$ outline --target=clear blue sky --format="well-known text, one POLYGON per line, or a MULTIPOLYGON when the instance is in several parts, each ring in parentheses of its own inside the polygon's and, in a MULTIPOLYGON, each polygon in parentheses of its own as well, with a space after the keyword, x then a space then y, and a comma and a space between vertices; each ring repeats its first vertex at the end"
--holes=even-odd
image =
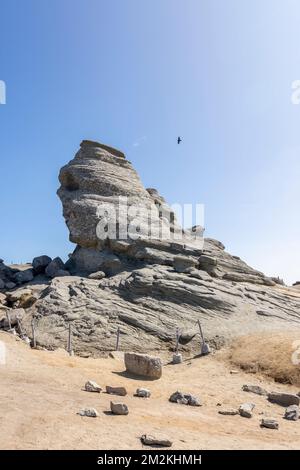
POLYGON ((56 195, 58 171, 74 154, 83 138, 98 140, 124 150, 140 174, 145 186, 155 187, 172 203, 204 203, 206 210, 206 234, 223 241, 227 249, 268 274, 279 275, 289 282, 300 280, 299 219, 300 183, 300 107, 291 103, 291 83, 300 77, 300 1, 293 0, 0 0, 0 77, 7 85, 7 105, 0 105, 1 212, 0 255, 7 262, 28 261, 40 253, 65 257, 75 247, 69 243, 60 203, 56 195), (177 147, 176 137, 182 135, 184 142, 177 147))

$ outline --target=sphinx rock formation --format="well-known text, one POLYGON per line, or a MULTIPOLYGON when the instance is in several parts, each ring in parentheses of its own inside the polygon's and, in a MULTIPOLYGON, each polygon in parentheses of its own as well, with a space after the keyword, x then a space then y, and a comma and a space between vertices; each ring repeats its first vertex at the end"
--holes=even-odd
MULTIPOLYGON (((48 280, 35 303, 26 309, 23 325, 30 337, 31 321, 35 317, 37 343, 50 348, 66 346, 68 324, 72 324, 74 352, 83 355, 98 355, 115 348, 117 329, 121 331, 120 343, 123 350, 145 352, 170 348, 174 341, 176 326, 181 330, 181 347, 200 351, 197 320, 201 321, 205 337, 212 347, 218 347, 233 337, 261 330, 269 331, 300 326, 300 290, 285 287, 275 278, 270 279, 260 272, 250 267, 239 258, 226 252, 221 242, 211 239, 201 239, 202 227, 197 227, 184 231, 179 226, 172 211, 155 189, 145 189, 132 166, 121 152, 95 142, 83 141, 74 159, 61 169, 59 177, 61 186, 58 191, 63 207, 63 213, 70 232, 70 239, 77 246, 64 267, 64 276, 48 280), (123 225, 124 208, 119 206, 119 197, 127 199, 129 206, 138 207, 140 230, 134 238, 125 238, 119 234, 123 225), (98 228, 115 221, 117 229, 115 236, 98 237, 98 228), (152 223, 159 231, 159 236, 149 236, 146 229, 150 210, 153 214, 152 223), (73 274, 67 277, 66 270, 73 274)), ((131 222, 126 220, 126 230, 131 222)))

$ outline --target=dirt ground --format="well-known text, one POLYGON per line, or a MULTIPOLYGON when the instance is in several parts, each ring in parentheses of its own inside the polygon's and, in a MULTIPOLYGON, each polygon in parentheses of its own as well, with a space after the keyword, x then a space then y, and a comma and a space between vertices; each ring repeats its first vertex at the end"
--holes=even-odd
POLYGON ((282 418, 284 409, 267 401, 264 397, 241 391, 242 384, 258 384, 269 390, 298 392, 297 387, 279 384, 262 377, 240 371, 236 374, 230 374, 231 367, 223 358, 222 354, 211 355, 203 358, 186 358, 182 365, 165 365, 162 379, 155 381, 136 380, 123 375, 124 367, 123 361, 118 359, 87 359, 68 356, 63 350, 54 352, 31 350, 26 344, 6 333, 0 332, 0 340, 6 345, 6 364, 0 366, 0 390, 1 402, 0 425, 0 449, 143 449, 140 438, 143 433, 162 434, 173 440, 173 449, 300 449, 300 422, 287 421, 282 418), (85 392, 82 388, 87 380, 94 380, 105 389, 105 385, 125 386, 129 394, 125 397, 113 397, 113 401, 124 401, 129 407, 129 416, 113 416, 108 413, 112 396, 105 393, 98 394, 85 392), (194 394, 202 398, 203 406, 195 408, 168 402, 169 395, 177 390, 194 394), (250 419, 234 416, 223 416, 217 413, 221 406, 237 408, 243 402, 255 402, 254 416, 250 419), (260 429, 260 420, 264 415, 279 419, 279 430, 260 429), (85 407, 95 407, 99 413, 99 418, 81 417, 75 413, 85 407), (133 397, 137 387, 148 387, 152 394, 150 400, 133 397))

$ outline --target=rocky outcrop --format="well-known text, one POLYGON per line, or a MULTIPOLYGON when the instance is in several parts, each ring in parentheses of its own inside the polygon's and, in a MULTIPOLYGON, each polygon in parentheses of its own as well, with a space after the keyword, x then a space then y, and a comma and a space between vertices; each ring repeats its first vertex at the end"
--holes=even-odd
POLYGON ((168 205, 155 189, 145 189, 135 171, 122 152, 95 142, 83 141, 74 159, 61 169, 59 194, 63 207, 63 213, 70 232, 70 240, 77 245, 66 264, 58 258, 38 257, 26 268, 31 274, 18 275, 20 270, 11 269, 0 262, 0 289, 2 294, 0 306, 4 326, 6 309, 13 309, 21 305, 26 309, 22 319, 22 328, 31 336, 31 320, 35 319, 37 343, 48 348, 66 347, 69 324, 72 326, 72 346, 76 354, 96 356, 115 349, 117 332, 119 332, 120 348, 126 351, 142 352, 169 349, 174 342, 176 328, 180 329, 180 347, 199 352, 201 348, 198 325, 200 319, 206 341, 213 348, 218 348, 233 337, 262 330, 271 331, 300 326, 300 293, 298 288, 286 288, 278 278, 270 278, 250 267, 239 258, 228 253, 222 243, 210 238, 202 239, 203 228, 198 226, 183 231, 168 205), (138 208, 140 230, 131 238, 123 238, 123 231, 130 231, 133 213, 124 221, 124 206, 120 205, 119 197, 127 199, 126 211, 138 208), (99 229, 110 227, 112 221, 117 221, 115 233, 107 232, 104 238, 99 237, 99 229), (18 290, 25 287, 34 291, 30 297, 18 296, 18 290), (147 233, 149 209, 153 217, 154 233, 147 233), (14 296, 7 296, 10 287, 14 296))

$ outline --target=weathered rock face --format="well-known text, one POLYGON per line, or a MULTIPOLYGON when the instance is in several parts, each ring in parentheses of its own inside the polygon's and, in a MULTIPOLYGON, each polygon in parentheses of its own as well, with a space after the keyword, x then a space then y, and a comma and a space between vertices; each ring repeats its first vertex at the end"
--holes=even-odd
MULTIPOLYGON (((120 348, 125 351, 146 352, 167 349, 174 345, 175 329, 179 328, 181 332, 180 346, 200 353, 201 345, 197 321, 201 321, 206 341, 213 347, 219 347, 233 337, 258 331, 271 331, 300 326, 300 290, 296 288, 290 289, 250 267, 239 258, 226 252, 222 243, 212 239, 205 239, 204 245, 196 234, 201 234, 202 228, 197 227, 184 231, 182 239, 178 240, 175 235, 182 231, 163 198, 153 189, 146 190, 132 166, 120 152, 97 143, 84 141, 74 159, 61 170, 59 195, 63 205, 63 211, 70 233, 70 238, 77 246, 66 265, 56 259, 47 265, 48 260, 42 263, 46 272, 41 282, 30 281, 26 288, 35 289, 34 296, 37 300, 33 305, 26 304, 21 326, 31 336, 31 319, 35 318, 37 344, 51 348, 66 347, 68 325, 72 324, 72 346, 76 354, 97 356, 104 351, 115 350, 117 332, 120 328, 120 348), (141 210, 141 225, 146 222, 147 209, 155 206, 154 219, 160 227, 162 236, 147 238, 142 231, 137 239, 123 239, 117 225, 117 236, 101 240, 97 235, 98 224, 110 222, 104 210, 107 203, 115 207, 116 221, 120 222, 124 214, 118 204, 118 196, 127 197, 130 205, 136 204, 141 210), (169 238, 164 231, 168 227, 169 238)), ((12 299, 19 296, 15 289, 12 296, 6 294, 7 284, 16 289, 16 275, 19 271, 8 268, 0 260, 0 288, 6 297, 1 300, 4 324, 6 307, 13 309, 19 305, 12 299)))

